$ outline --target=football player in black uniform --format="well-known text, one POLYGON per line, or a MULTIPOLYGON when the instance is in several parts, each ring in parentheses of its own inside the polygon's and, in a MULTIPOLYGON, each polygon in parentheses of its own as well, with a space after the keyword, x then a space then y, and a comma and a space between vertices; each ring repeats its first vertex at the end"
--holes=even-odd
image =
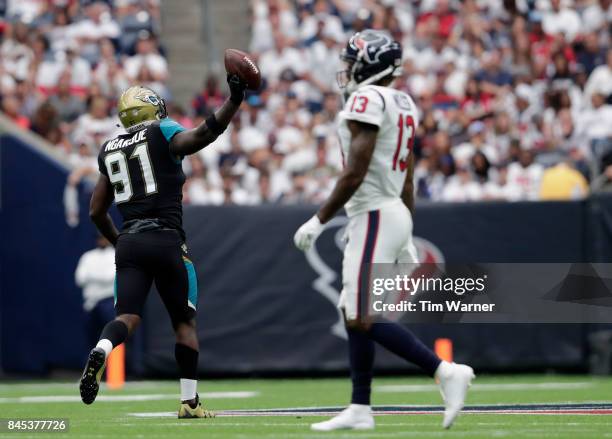
POLYGON ((134 86, 124 92, 118 101, 118 116, 127 133, 106 142, 101 148, 98 159, 100 175, 91 200, 90 215, 97 228, 116 248, 115 308, 117 317, 106 325, 95 348, 90 353, 80 383, 80 393, 84 404, 91 404, 95 400, 107 357, 114 347, 124 342, 139 324, 147 295, 154 282, 168 312, 176 335, 175 356, 180 374, 181 400, 178 418, 211 417, 215 415, 200 405, 197 388, 198 340, 195 325, 195 317, 198 295, 196 273, 188 255, 182 223, 182 189, 185 179, 181 164, 183 157, 197 152, 213 142, 226 128, 242 102, 246 85, 237 75, 227 75, 231 96, 217 111, 198 127, 188 130, 167 117, 165 103, 154 91, 141 86, 134 86), (121 233, 117 230, 107 211, 114 200, 124 220, 121 233))

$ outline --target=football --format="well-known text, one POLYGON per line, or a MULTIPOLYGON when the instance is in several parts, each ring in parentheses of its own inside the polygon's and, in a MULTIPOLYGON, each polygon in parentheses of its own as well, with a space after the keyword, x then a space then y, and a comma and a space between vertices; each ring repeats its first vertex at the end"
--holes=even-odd
POLYGON ((251 90, 258 90, 261 85, 261 74, 259 68, 251 59, 247 53, 236 49, 226 49, 224 59, 225 68, 228 73, 237 75, 247 84, 247 88, 251 90))

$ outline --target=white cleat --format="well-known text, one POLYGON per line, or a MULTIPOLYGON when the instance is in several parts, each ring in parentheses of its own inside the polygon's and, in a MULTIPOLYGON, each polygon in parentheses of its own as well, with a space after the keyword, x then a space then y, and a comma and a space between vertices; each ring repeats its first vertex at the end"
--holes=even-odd
POLYGON ((352 430, 374 430, 375 424, 371 409, 369 406, 352 404, 330 420, 317 423, 311 425, 311 430, 318 431, 330 431, 347 429, 352 430))
POLYGON ((443 362, 436 373, 436 377, 439 379, 440 391, 444 400, 445 408, 442 426, 446 429, 450 428, 464 406, 465 401, 468 389, 471 385, 471 381, 476 377, 472 368, 467 365, 443 362))

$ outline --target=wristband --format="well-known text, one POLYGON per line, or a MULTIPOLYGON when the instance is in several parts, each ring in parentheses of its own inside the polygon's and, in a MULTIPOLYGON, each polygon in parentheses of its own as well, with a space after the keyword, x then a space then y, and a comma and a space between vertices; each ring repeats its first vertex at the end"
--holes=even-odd
POLYGON ((213 114, 207 118, 205 122, 208 129, 213 132, 216 136, 218 136, 224 132, 227 127, 223 127, 217 120, 214 114, 213 114))

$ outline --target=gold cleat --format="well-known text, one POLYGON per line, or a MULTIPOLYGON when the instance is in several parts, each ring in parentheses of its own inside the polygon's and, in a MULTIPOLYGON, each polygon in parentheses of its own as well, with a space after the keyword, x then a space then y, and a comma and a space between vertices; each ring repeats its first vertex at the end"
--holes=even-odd
POLYGON ((187 403, 182 403, 179 409, 178 414, 179 419, 204 418, 212 418, 216 417, 215 412, 208 410, 202 406, 199 401, 199 397, 197 397, 197 405, 194 409, 187 403))

